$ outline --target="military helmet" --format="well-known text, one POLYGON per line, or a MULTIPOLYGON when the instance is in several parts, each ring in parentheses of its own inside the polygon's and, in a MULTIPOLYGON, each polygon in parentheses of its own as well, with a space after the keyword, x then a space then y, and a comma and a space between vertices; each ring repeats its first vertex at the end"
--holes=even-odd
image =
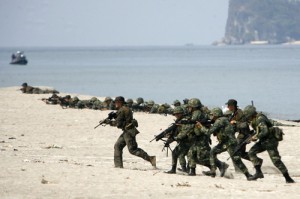
POLYGON ((170 108, 170 105, 168 103, 165 103, 161 105, 166 108, 170 108))
POLYGON ((26 82, 22 84, 22 87, 27 87, 28 85, 26 82))
POLYGON ((177 107, 175 107, 173 111, 173 114, 183 114, 184 112, 183 108, 179 106, 177 107))
POLYGON ((211 114, 214 116, 218 117, 222 117, 223 115, 222 109, 217 107, 218 108, 214 108, 211 110, 211 114))
POLYGON ((133 103, 133 100, 130 98, 125 101, 130 104, 133 103))
POLYGON ((98 101, 97 100, 97 98, 95 97, 93 97, 89 100, 92 102, 98 101))
POLYGON ((180 106, 181 104, 179 100, 175 100, 173 103, 174 106, 180 106))
POLYGON ((147 105, 154 105, 156 103, 152 100, 149 100, 147 103, 147 105))
POLYGON ((190 107, 197 108, 202 107, 201 101, 197 98, 193 98, 188 101, 188 106, 190 107))
POLYGON ((115 98, 115 102, 119 102, 124 103, 125 101, 124 97, 123 96, 119 96, 115 98))
POLYGON ((74 96, 72 100, 75 101, 79 101, 79 99, 76 95, 75 98, 74 96))
POLYGON ((112 98, 110 97, 105 97, 105 98, 104 102, 111 101, 112 101, 112 98))
POLYGON ((138 97, 136 100, 137 103, 140 104, 144 103, 144 99, 142 97, 138 97))
POLYGON ((256 112, 256 108, 254 107, 255 106, 249 105, 245 107, 243 112, 246 118, 248 118, 248 119, 252 117, 256 112))

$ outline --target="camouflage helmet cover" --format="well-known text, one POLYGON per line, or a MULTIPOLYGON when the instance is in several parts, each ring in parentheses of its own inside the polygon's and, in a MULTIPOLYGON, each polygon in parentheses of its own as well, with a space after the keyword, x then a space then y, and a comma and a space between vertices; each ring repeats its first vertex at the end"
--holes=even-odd
POLYGON ((125 101, 128 103, 133 103, 133 100, 130 98, 125 101))
POLYGON ((179 106, 177 107, 175 107, 173 111, 173 114, 183 114, 184 112, 183 108, 179 106))
POLYGON ((149 100, 147 103, 147 105, 154 105, 156 103, 152 100, 149 100))
POLYGON ((175 100, 173 103, 173 105, 181 105, 181 104, 179 100, 175 100))
POLYGON ((249 118, 253 116, 256 112, 256 108, 254 106, 250 105, 249 105, 245 107, 243 112, 247 119, 248 118, 249 118))
POLYGON ((222 109, 217 107, 218 108, 214 108, 211 110, 211 114, 214 116, 218 117, 222 117, 223 116, 223 112, 222 109))
POLYGON ((136 100, 137 103, 140 104, 144 103, 144 99, 142 97, 138 97, 136 100))
POLYGON ((190 107, 197 108, 202 107, 201 101, 197 98, 193 98, 188 101, 188 106, 190 107))
POLYGON ((104 102, 111 101, 112 101, 112 98, 110 97, 105 97, 104 102))

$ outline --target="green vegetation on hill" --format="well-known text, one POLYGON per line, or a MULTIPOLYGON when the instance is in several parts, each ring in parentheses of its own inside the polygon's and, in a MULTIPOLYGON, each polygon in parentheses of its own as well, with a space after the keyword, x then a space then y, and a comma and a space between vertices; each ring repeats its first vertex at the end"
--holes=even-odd
POLYGON ((300 40, 300 0, 229 0, 229 10, 224 41, 224 43, 231 44, 246 44, 255 41, 266 41, 271 44, 275 44, 295 41, 296 40, 300 40))

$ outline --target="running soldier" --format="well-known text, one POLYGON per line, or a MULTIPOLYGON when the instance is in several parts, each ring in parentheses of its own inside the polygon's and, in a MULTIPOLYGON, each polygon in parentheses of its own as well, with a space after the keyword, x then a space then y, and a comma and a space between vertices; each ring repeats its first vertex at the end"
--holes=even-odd
POLYGON ((280 170, 284 177, 287 183, 295 183, 295 181, 291 178, 285 165, 281 160, 281 156, 279 155, 278 146, 280 140, 282 140, 282 130, 280 135, 276 134, 276 130, 279 130, 279 128, 274 128, 272 124, 268 118, 264 114, 256 112, 256 108, 250 105, 244 108, 244 114, 250 122, 251 125, 256 132, 256 133, 252 138, 253 141, 260 140, 254 144, 249 151, 249 157, 255 168, 256 172, 253 177, 250 177, 250 180, 255 180, 259 178, 264 178, 261 168, 263 161, 262 159, 257 157, 257 154, 262 152, 267 151, 274 165, 280 170))

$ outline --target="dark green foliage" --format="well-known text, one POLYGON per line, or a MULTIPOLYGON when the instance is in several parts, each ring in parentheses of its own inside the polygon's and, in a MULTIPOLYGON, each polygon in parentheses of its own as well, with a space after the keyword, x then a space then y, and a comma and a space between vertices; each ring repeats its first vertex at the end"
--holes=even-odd
POLYGON ((300 39, 300 0, 230 0, 229 5, 229 12, 226 29, 226 38, 229 43, 232 42, 237 44, 248 43, 255 40, 265 40, 270 42, 268 43, 282 43, 300 39))

